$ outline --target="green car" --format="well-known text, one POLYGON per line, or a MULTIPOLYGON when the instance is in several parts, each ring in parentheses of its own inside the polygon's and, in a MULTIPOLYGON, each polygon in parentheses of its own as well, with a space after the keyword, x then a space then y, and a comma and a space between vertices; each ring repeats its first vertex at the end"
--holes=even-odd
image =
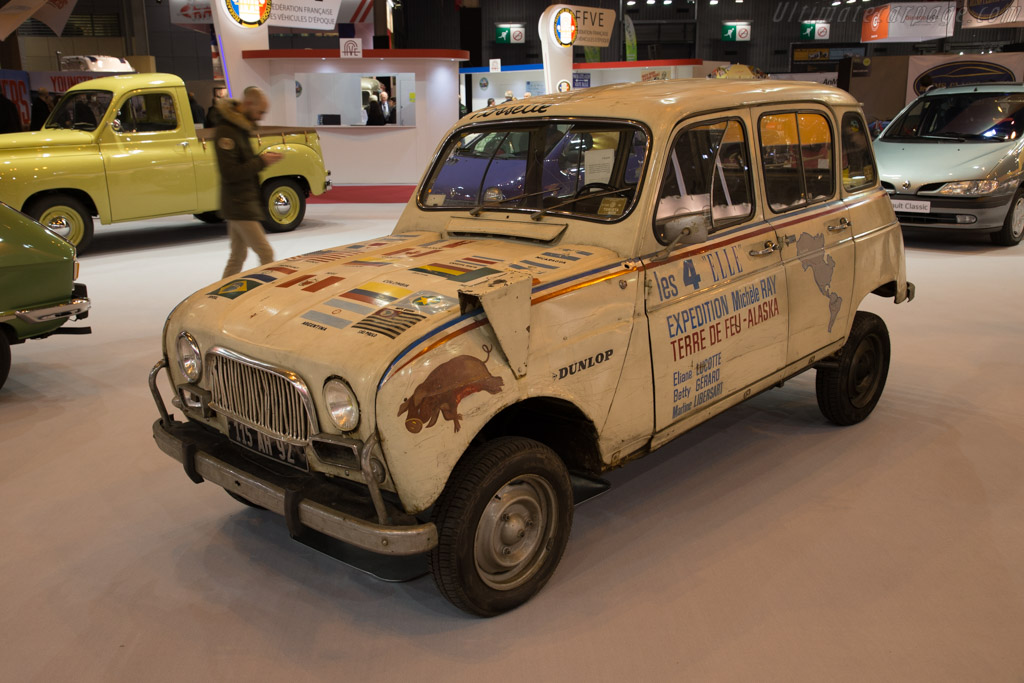
POLYGON ((89 327, 62 328, 67 321, 85 319, 90 305, 85 284, 74 282, 79 270, 74 246, 29 217, 0 202, 0 388, 5 383, 11 366, 11 345, 60 333, 85 334, 91 331, 89 327))

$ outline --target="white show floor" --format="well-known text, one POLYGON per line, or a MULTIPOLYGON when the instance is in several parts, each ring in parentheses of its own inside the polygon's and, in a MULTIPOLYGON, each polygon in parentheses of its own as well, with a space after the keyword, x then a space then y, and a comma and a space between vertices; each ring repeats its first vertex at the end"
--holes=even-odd
MULTIPOLYGON (((244 507, 210 484, 196 486, 152 441, 151 425, 157 415, 145 380, 160 351, 160 329, 169 310, 189 293, 219 278, 228 251, 224 229, 175 218, 115 229, 101 227, 93 252, 83 255, 81 275, 94 302, 91 336, 55 337, 14 347, 11 376, 0 396, 0 679, 4 681, 639 681, 1024 681, 1024 306, 1024 248, 992 248, 984 238, 908 241, 908 271, 919 297, 905 306, 871 296, 863 307, 883 315, 892 335, 893 360, 886 390, 874 414, 861 425, 841 429, 827 424, 815 405, 813 373, 808 373, 705 424, 653 455, 609 474, 612 490, 579 508, 565 558, 549 585, 524 608, 492 620, 473 619, 447 605, 428 576, 403 585, 380 582, 289 539, 281 517, 244 507)), ((401 206, 315 205, 298 231, 270 237, 279 258, 390 232, 401 206)))

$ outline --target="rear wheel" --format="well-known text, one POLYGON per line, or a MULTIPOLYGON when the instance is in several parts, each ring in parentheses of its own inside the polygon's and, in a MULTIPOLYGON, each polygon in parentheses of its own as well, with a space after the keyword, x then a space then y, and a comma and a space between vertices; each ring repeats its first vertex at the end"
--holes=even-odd
POLYGON ((93 235, 93 219, 91 214, 79 200, 69 195, 59 194, 44 197, 32 203, 25 212, 74 245, 79 253, 84 252, 90 245, 93 235))
POLYGON ((1002 228, 998 231, 990 234, 994 244, 1001 246, 1014 246, 1020 242, 1024 233, 1024 186, 1020 186, 1014 196, 1002 228))
POLYGON ((573 518, 573 495, 568 473, 563 463, 551 449, 533 440, 515 437, 503 437, 486 443, 467 453, 455 468, 435 508, 434 520, 438 530, 438 545, 430 552, 430 567, 439 590, 454 606, 480 616, 494 616, 518 607, 540 591, 554 572, 567 543, 573 518))
POLYGON ((11 355, 10 344, 4 332, 0 329, 0 388, 2 388, 8 376, 11 365, 11 355))
POLYGON ((857 311, 849 337, 843 347, 832 357, 823 362, 816 371, 816 391, 819 408, 826 418, 838 425, 850 425, 861 421, 869 415, 877 403, 884 387, 890 362, 890 340, 884 321, 878 316, 867 312, 857 311))
POLYGON ((284 178, 269 180, 263 187, 263 205, 267 219, 263 221, 264 227, 270 232, 285 232, 293 230, 302 222, 306 208, 305 193, 296 181, 284 178))

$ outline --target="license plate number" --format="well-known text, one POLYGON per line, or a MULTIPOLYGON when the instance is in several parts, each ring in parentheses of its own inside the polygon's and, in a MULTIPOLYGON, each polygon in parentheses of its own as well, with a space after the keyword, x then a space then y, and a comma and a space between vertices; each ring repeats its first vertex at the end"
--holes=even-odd
POLYGON ((916 200, 894 199, 892 201, 894 210, 911 213, 930 213, 930 201, 924 200, 916 200))
POLYGON ((302 470, 309 470, 304 447, 294 445, 266 435, 256 430, 228 418, 229 438, 232 442, 266 457, 302 470))

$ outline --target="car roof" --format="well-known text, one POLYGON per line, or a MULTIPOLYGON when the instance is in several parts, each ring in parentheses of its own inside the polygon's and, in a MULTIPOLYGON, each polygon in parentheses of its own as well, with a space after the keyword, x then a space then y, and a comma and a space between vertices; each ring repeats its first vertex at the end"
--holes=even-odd
POLYGON ((814 101, 831 106, 858 106, 858 101, 845 91, 816 83, 795 81, 708 79, 695 78, 615 84, 582 89, 564 94, 544 95, 497 105, 469 113, 460 123, 515 119, 537 116, 603 116, 644 121, 654 125, 677 121, 681 115, 745 106, 802 101, 814 101))
POLYGON ((922 95, 926 97, 941 96, 947 94, 954 94, 978 92, 1009 93, 1024 93, 1024 84, 1007 82, 978 84, 949 87, 938 87, 928 91, 922 95))
POLYGON ((72 87, 68 90, 110 90, 116 92, 121 92, 138 88, 165 86, 183 86, 184 82, 180 77, 172 74, 156 73, 147 73, 143 74, 126 74, 103 77, 81 82, 72 87))

